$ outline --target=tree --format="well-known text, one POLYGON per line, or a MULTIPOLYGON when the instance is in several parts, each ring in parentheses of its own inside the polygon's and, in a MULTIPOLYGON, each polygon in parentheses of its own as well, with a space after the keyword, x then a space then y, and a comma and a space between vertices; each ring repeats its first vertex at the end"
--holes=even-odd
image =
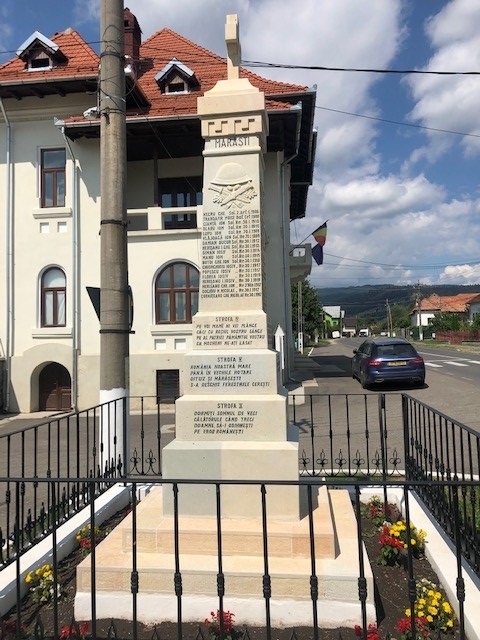
POLYGON ((411 326, 410 316, 408 307, 398 304, 393 304, 390 309, 392 320, 392 324, 393 328, 407 328, 411 326))
MULTIPOLYGON (((323 310, 319 299, 317 290, 310 285, 309 282, 304 280, 301 284, 302 300, 303 332, 313 337, 315 330, 322 332, 323 318, 323 310)), ((292 325, 294 333, 297 333, 299 329, 298 324, 298 284, 292 285, 292 325)))
POLYGON ((447 312, 449 313, 441 312, 442 313, 436 314, 431 323, 431 326, 434 331, 456 331, 460 330, 464 328, 464 322, 458 314, 447 312))

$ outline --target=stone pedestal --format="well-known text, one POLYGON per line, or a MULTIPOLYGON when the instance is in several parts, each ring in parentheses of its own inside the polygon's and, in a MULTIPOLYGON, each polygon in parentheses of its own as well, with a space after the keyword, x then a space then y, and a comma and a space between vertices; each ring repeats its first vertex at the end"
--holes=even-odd
MULTIPOLYGON (((356 523, 348 492, 341 490, 328 491, 323 486, 317 496, 318 506, 313 515, 315 563, 318 582, 318 625, 325 628, 350 627, 361 623, 361 610, 358 598, 358 569, 359 565, 356 523)), ((173 517, 164 515, 165 493, 171 491, 170 486, 153 490, 137 507, 136 552, 135 563, 138 573, 137 617, 140 622, 154 624, 177 619, 177 598, 174 591, 176 565, 175 525, 173 517)), ((305 517, 292 522, 268 521, 268 571, 271 581, 272 596, 269 602, 273 627, 312 626, 312 606, 310 578, 312 569, 310 527, 309 517, 305 517)), ((265 625, 265 601, 263 592, 265 567, 264 529, 261 518, 222 518, 222 568, 225 580, 224 609, 234 612, 238 625, 259 626, 265 625)), ((216 518, 182 517, 178 520, 178 543, 179 565, 182 578, 182 620, 201 623, 218 605, 218 532, 216 518)), ((133 564, 132 516, 130 514, 96 549, 96 617, 132 619, 131 575, 133 564)), ((77 568, 77 593, 75 601, 75 616, 77 620, 91 619, 91 575, 90 556, 77 568)), ((368 593, 367 610, 368 622, 376 622, 373 598, 373 578, 367 556, 363 550, 368 593)))

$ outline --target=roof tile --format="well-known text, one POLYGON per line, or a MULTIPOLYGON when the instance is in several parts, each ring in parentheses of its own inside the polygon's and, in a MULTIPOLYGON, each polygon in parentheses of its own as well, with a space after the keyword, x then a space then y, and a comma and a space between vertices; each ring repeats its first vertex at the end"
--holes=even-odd
POLYGON ((99 58, 94 51, 75 30, 69 28, 63 32, 54 34, 50 39, 58 45, 60 50, 67 59, 66 63, 44 70, 26 71, 22 60, 17 56, 0 66, 0 82, 4 82, 27 79, 31 80, 35 77, 57 79, 61 79, 72 76, 81 76, 90 77, 98 73, 99 58))
MULTIPOLYGON (((139 105, 138 109, 129 109, 128 113, 130 117, 137 115, 153 117, 167 117, 173 115, 195 115, 197 111, 197 99, 207 91, 213 88, 218 81, 227 78, 227 67, 226 60, 165 27, 150 37, 141 45, 137 84, 149 102, 150 106, 139 105), (185 94, 162 94, 154 76, 174 58, 188 67, 194 72, 200 86, 185 94)), ((42 81, 49 79, 53 81, 74 77, 90 77, 98 73, 99 57, 75 30, 69 29, 51 36, 51 40, 57 44, 67 59, 65 63, 48 69, 31 71, 26 71, 22 60, 16 57, 0 66, 0 83, 5 84, 28 80, 34 82, 37 78, 42 81)), ((298 102, 298 94, 306 91, 307 87, 266 79, 242 67, 240 73, 241 77, 248 78, 252 84, 265 94, 267 108, 271 110, 281 110, 289 108, 289 95, 291 104, 298 102), (287 104, 277 97, 281 95, 285 97, 287 104)))

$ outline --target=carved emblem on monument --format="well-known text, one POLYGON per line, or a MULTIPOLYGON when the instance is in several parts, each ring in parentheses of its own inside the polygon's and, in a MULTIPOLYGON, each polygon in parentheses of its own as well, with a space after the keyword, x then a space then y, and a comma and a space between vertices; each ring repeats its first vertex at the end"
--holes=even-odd
POLYGON ((242 166, 237 163, 225 163, 218 171, 215 177, 211 182, 208 188, 216 192, 213 198, 213 202, 227 209, 241 209, 252 201, 256 197, 257 193, 254 187, 252 179, 246 174, 242 166))

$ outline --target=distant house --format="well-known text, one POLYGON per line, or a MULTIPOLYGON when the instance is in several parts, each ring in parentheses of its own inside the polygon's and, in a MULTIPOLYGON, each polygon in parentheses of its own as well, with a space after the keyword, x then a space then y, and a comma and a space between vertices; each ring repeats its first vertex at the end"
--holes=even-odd
POLYGON ((420 301, 420 303, 410 314, 412 326, 427 326, 431 324, 435 316, 440 313, 450 313, 458 315, 464 321, 471 323, 476 315, 480 312, 480 293, 464 293, 451 296, 441 296, 434 294, 420 301))
POLYGON ((342 336, 343 326, 343 322, 345 311, 339 306, 323 306, 325 328, 327 336, 331 337, 333 331, 338 331, 342 336))
POLYGON ((357 322, 356 318, 346 317, 343 320, 342 335, 349 337, 355 337, 357 330, 357 322))

